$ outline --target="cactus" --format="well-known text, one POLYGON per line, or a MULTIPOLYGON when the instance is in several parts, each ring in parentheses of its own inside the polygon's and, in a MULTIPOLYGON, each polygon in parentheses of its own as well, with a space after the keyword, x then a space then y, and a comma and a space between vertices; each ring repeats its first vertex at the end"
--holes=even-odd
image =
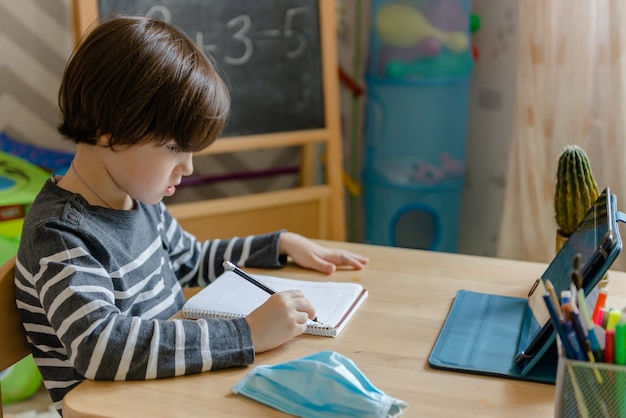
POLYGON ((598 186, 594 178, 587 154, 582 148, 576 145, 568 145, 563 150, 558 161, 556 189, 554 199, 555 217, 561 234, 568 238, 574 232, 588 210, 595 202, 600 193, 598 186))

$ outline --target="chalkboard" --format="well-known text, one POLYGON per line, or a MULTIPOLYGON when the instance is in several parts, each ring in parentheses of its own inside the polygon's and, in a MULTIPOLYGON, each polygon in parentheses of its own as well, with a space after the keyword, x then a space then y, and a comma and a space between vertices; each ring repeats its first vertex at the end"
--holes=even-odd
POLYGON ((174 24, 182 30, 204 50, 212 56, 230 91, 232 101, 230 118, 222 136, 238 136, 322 128, 325 126, 318 1, 314 0, 98 0, 99 17, 102 22, 117 12, 129 15, 149 15, 174 24))

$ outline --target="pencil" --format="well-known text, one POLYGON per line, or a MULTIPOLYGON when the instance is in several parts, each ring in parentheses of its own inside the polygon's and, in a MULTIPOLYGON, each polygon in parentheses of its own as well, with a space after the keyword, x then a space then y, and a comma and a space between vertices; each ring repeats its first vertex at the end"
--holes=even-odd
POLYGON ((543 296, 544 301, 553 323, 555 329, 561 341, 563 349, 567 358, 574 359, 576 358, 575 354, 567 335, 565 330, 563 327, 563 323, 557 312, 556 307, 548 291, 543 296))
POLYGON ((558 317, 562 319, 563 317, 563 313, 561 309, 560 303, 556 293, 556 291, 552 283, 549 279, 546 279, 544 284, 546 289, 550 295, 552 299, 554 306, 555 310, 557 311, 558 317))
POLYGON ((268 287, 251 276, 236 266, 236 265, 229 261, 226 260, 222 263, 225 270, 231 271, 253 284, 267 293, 271 295, 277 293, 272 289, 268 287))
MULTIPOLYGON (((224 269, 233 272, 264 291, 269 294, 272 295, 276 293, 275 291, 264 284, 260 282, 239 268, 231 262, 226 259, 223 263, 224 269)), ((319 322, 316 316, 312 321, 319 322)))
POLYGON ((579 289, 577 293, 578 306, 588 333, 588 338, 591 345, 595 360, 601 362, 603 354, 599 344, 594 328, 594 324, 591 318, 583 289, 579 289))

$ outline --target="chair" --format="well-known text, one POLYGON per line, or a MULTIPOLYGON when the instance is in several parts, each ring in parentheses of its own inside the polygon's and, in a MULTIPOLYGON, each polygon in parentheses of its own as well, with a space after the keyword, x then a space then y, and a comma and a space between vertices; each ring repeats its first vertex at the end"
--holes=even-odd
MULTIPOLYGON (((0 267, 0 342, 0 371, 4 370, 31 354, 31 350, 16 305, 14 287, 14 283, 16 259, 13 257, 0 267)), ((0 418, 3 416, 1 402, 0 404, 0 418)))

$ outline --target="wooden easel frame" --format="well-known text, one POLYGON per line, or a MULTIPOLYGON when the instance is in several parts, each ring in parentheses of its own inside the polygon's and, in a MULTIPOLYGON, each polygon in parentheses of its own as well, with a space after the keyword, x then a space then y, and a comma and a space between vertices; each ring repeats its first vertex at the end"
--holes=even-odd
MULTIPOLYGON (((300 187, 287 190, 169 205, 170 211, 186 229, 200 239, 260 233, 283 228, 314 238, 345 241, 346 234, 342 171, 342 158, 336 36, 334 2, 319 0, 320 36, 324 105, 325 128, 234 137, 218 140, 212 146, 197 154, 215 154, 237 152, 256 149, 301 146, 300 187), (319 162, 318 147, 321 143, 325 148, 325 184, 316 184, 319 162)), ((75 44, 98 22, 97 0, 72 0, 74 38, 75 44)))

